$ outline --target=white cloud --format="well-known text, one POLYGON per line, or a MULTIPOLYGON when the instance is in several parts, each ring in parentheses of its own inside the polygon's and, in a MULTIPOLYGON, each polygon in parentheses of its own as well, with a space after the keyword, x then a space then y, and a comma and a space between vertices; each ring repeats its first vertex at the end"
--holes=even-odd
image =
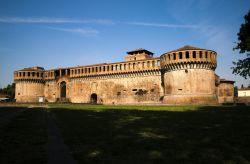
POLYGON ((86 36, 95 36, 100 32, 96 30, 91 28, 59 28, 49 27, 49 28, 54 30, 66 32, 80 34, 86 36))
POLYGON ((174 24, 170 24, 158 23, 142 22, 127 22, 126 24, 132 25, 143 26, 158 27, 173 28, 199 28, 199 26, 197 25, 188 25, 174 24))
POLYGON ((17 23, 36 24, 93 24, 108 25, 123 24, 141 26, 159 27, 172 28, 197 28, 200 26, 196 25, 176 24, 157 23, 147 22, 115 22, 111 20, 105 19, 81 19, 63 18, 43 17, 0 17, 0 23, 17 23))
POLYGON ((104 19, 88 19, 90 20, 79 19, 61 18, 42 17, 41 17, 0 17, 0 23, 38 23, 42 24, 46 23, 49 24, 72 23, 79 24, 83 23, 88 24, 98 24, 109 25, 113 25, 114 23, 113 21, 104 19))

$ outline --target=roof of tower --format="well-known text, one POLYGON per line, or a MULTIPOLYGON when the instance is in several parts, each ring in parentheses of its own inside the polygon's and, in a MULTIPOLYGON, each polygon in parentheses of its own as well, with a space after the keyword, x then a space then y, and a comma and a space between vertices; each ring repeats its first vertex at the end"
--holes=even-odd
POLYGON ((183 47, 179 48, 175 50, 172 51, 179 51, 192 50, 204 50, 204 49, 196 47, 190 46, 191 45, 186 45, 183 47))
POLYGON ((20 71, 42 71, 45 69, 42 67, 36 66, 34 67, 30 67, 19 70, 20 71))
POLYGON ((127 52, 127 54, 132 54, 136 52, 143 52, 143 51, 151 55, 153 55, 153 53, 143 48, 138 48, 127 52))
MULTIPOLYGON (((193 50, 207 50, 209 49, 200 48, 188 45, 186 45, 182 47, 168 52, 167 53, 179 51, 193 50)), ((210 50, 208 51, 213 51, 211 50, 210 50)))

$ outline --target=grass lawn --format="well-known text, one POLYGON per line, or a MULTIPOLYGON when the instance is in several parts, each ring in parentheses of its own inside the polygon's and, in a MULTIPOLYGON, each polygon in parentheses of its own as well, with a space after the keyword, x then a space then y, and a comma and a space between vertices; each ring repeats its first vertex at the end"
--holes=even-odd
POLYGON ((29 109, 22 107, 0 107, 0 121, 2 120, 7 121, 4 118, 8 117, 9 115, 19 111, 25 110, 15 117, 13 119, 11 116, 7 122, 8 123, 2 122, 2 127, 0 124, 0 164, 33 164, 46 163, 47 161, 46 146, 47 140, 46 113, 41 109, 29 109))
POLYGON ((48 140, 47 123, 48 119, 46 109, 53 115, 60 130, 64 141, 69 147, 74 158, 80 163, 134 164, 168 163, 250 163, 250 106, 117 106, 95 105, 84 105, 66 104, 60 105, 50 104, 42 107, 34 108, 18 107, 0 107, 0 163, 21 163, 25 164, 30 163, 48 163, 48 140), (26 109, 15 117, 10 119, 7 123, 5 121, 8 115, 21 109, 26 109))
POLYGON ((248 106, 228 107, 218 107, 212 106, 206 107, 192 106, 178 107, 156 106, 84 106, 77 105, 69 106, 66 105, 62 106, 52 106, 51 110, 55 115, 65 141, 69 146, 75 159, 82 163, 164 163, 250 163, 250 111, 248 106))

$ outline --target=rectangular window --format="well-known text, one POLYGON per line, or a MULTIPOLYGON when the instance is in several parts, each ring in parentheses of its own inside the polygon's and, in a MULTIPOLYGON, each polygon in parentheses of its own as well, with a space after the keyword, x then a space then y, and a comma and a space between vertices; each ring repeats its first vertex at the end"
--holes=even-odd
POLYGON ((196 51, 193 51, 193 58, 196 58, 196 51))
POLYGON ((199 57, 202 58, 202 51, 199 51, 199 57))
POLYGON ((189 53, 190 52, 186 51, 186 59, 190 58, 189 57, 189 53))
POLYGON ((176 55, 177 54, 173 53, 173 60, 176 60, 176 55))
POLYGON ((179 52, 179 59, 182 59, 182 52, 179 52))

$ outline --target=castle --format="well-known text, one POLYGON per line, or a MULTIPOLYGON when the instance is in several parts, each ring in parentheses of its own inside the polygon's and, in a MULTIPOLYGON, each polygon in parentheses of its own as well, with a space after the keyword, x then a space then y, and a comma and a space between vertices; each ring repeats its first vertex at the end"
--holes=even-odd
POLYGON ((216 59, 217 55, 215 51, 188 46, 183 47, 163 54, 159 57, 153 57, 153 53, 147 50, 142 48, 127 52, 124 62, 95 64, 91 65, 45 70, 41 67, 35 67, 25 68, 14 72, 14 79, 16 86, 16 102, 39 102, 41 99, 47 102, 61 102, 84 103, 113 104, 161 104, 207 104, 230 103, 234 101, 234 81, 226 80, 221 78, 214 73, 217 63, 216 59))

